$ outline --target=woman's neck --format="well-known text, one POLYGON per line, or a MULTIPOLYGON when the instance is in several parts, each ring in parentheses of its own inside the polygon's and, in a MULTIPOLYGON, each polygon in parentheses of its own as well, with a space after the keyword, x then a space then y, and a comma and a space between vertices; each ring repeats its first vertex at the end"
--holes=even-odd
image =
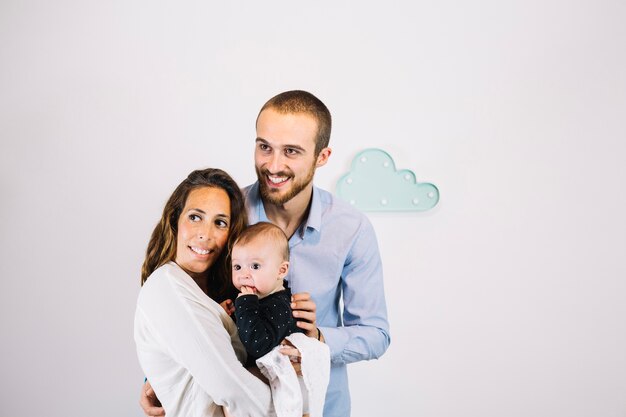
POLYGON ((208 274, 197 275, 196 274, 192 275, 191 275, 194 280, 196 283, 205 294, 209 294, 209 283, 208 274))
POLYGON ((205 294, 209 294, 209 272, 207 271, 203 273, 197 273, 189 271, 179 265, 179 267, 189 275, 205 294))

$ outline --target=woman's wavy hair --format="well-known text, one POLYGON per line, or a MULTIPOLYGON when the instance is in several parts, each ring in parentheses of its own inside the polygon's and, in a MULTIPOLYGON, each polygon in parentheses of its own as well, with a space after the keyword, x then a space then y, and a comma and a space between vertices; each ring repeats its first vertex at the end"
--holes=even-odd
POLYGON ((195 170, 177 187, 166 203, 160 220, 152 233, 146 252, 146 256, 141 271, 141 286, 145 283, 151 273, 164 264, 175 259, 177 248, 177 228, 179 218, 185 206, 187 198, 192 190, 204 187, 212 187, 224 190, 228 195, 230 201, 231 217, 227 245, 211 268, 210 275, 209 296, 219 302, 228 297, 234 290, 231 277, 230 252, 234 243, 247 224, 247 219, 243 196, 237 184, 227 173, 219 169, 209 168, 202 170, 195 170))

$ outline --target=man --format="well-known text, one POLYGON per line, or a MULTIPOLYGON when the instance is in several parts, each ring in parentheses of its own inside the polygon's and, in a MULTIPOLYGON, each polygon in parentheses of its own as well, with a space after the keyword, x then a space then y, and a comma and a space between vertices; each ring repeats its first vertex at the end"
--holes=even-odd
MULTIPOLYGON (((367 218, 349 205, 313 185, 315 169, 326 164, 332 152, 328 146, 331 129, 331 115, 325 105, 312 94, 302 91, 288 91, 275 96, 264 105, 257 118, 256 129, 255 167, 258 181, 243 190, 250 224, 268 220, 280 227, 289 238, 291 257, 290 271, 287 278, 297 304, 292 305, 296 319, 306 320, 316 316, 317 336, 329 346, 331 355, 331 372, 323 417, 344 417, 350 415, 350 401, 346 364, 353 362, 378 358, 385 352, 390 342, 382 275, 382 268, 374 231, 367 218), (308 292, 317 309, 309 307, 308 296, 299 292, 308 292)), ((141 403, 147 415, 155 415, 149 400, 144 393, 141 403)))

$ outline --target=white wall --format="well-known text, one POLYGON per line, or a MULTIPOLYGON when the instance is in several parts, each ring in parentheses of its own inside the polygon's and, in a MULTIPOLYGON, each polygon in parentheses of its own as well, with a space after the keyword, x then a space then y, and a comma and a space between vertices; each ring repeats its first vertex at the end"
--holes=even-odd
POLYGON ((617 1, 510 1, 367 2, 47 1, 1 1, 0 6, 0 416, 142 416, 137 401, 142 378, 133 347, 132 322, 143 251, 166 197, 191 169, 209 166, 224 167, 243 185, 253 180, 252 158, 255 114, 266 99, 286 89, 308 89, 326 102, 335 117, 331 163, 318 172, 316 183, 331 190, 358 150, 372 146, 386 149, 399 167, 413 170, 421 181, 434 182, 441 190, 440 206, 424 214, 371 214, 382 248, 393 343, 382 360, 350 366, 354 416, 624 416, 626 412, 626 308, 625 223, 626 5, 617 1))

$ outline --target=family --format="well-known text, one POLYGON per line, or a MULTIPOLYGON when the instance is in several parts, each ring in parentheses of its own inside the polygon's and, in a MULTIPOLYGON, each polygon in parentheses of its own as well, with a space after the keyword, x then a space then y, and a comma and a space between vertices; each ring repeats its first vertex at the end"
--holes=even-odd
POLYGON ((350 416, 350 398, 346 365, 353 362, 379 358, 390 344, 381 261, 374 231, 366 216, 328 192, 313 186, 314 171, 327 163, 330 155, 331 114, 325 105, 311 93, 297 90, 282 93, 270 99, 260 110, 256 122, 255 168, 258 181, 242 190, 222 169, 194 170, 173 192, 149 241, 141 276, 142 284, 135 317, 135 339, 139 361, 147 379, 141 391, 140 403, 147 416, 280 416, 296 407, 298 415, 341 417, 350 416), (296 393, 289 383, 299 385, 296 393))

